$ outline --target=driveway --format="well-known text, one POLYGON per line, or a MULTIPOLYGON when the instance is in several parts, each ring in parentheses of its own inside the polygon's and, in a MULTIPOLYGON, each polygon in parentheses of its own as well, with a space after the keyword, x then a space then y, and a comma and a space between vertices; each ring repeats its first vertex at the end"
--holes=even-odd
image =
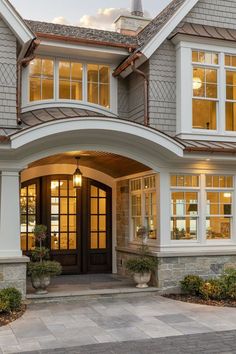
MULTIPOLYGON (((103 297, 95 299, 55 303, 31 304, 23 317, 8 326, 0 328, 0 346, 2 353, 21 353, 27 351, 31 352, 45 349, 47 353, 49 349, 66 348, 91 345, 101 343, 115 343, 121 346, 120 342, 131 341, 153 344, 159 338, 170 337, 175 338, 190 335, 213 334, 218 331, 229 331, 236 330, 236 309, 213 307, 178 302, 155 295, 141 295, 137 295, 122 297, 103 297)), ((80 351, 67 351, 71 353, 80 353, 80 351)), ((103 346, 99 352, 103 353, 103 346)))

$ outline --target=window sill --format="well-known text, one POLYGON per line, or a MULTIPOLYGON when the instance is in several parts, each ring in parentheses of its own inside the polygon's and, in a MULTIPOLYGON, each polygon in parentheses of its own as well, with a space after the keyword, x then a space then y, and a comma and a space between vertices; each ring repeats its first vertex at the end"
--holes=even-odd
POLYGON ((180 133, 175 136, 183 140, 195 140, 212 141, 214 138, 214 141, 231 142, 236 142, 236 131, 234 132, 226 132, 221 134, 216 131, 203 131, 201 132, 197 131, 193 131, 195 132, 185 133, 180 133))

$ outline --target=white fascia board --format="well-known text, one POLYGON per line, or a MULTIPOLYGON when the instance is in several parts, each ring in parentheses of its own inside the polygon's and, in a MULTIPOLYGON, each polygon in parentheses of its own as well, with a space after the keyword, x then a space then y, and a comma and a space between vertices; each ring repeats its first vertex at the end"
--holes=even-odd
POLYGON ((26 45, 28 42, 32 41, 35 37, 35 36, 25 23, 24 21, 15 10, 14 7, 9 4, 8 0, 0 0, 0 15, 10 28, 22 45, 26 45))
POLYGON ((159 47, 164 41, 178 25, 187 15, 197 3, 199 1, 197 0, 187 0, 171 18, 161 29, 143 48, 141 51, 148 58, 152 57, 151 56, 159 47))

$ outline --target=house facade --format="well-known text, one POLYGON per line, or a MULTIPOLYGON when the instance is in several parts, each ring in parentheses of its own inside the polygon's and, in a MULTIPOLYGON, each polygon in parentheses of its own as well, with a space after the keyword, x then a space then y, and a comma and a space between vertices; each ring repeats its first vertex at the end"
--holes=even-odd
POLYGON ((27 20, 23 20, 8 0, 0 0, 0 258, 0 287, 15 285, 25 294, 26 282, 26 267, 30 253, 35 248, 34 228, 36 224, 46 224, 48 230, 46 243, 50 250, 50 257, 62 264, 64 274, 111 273, 125 274, 125 263, 128 258, 137 255, 140 242, 138 231, 144 225, 147 229, 147 242, 152 256, 160 259, 155 279, 160 288, 175 288, 184 275, 192 273, 204 276, 218 276, 226 266, 236 266, 236 24, 236 1, 206 0, 174 0, 153 20, 143 17, 142 1, 133 1, 130 16, 120 16, 115 23, 116 31, 96 30, 27 20), (77 166, 81 171, 80 188, 76 188, 75 173, 77 166))

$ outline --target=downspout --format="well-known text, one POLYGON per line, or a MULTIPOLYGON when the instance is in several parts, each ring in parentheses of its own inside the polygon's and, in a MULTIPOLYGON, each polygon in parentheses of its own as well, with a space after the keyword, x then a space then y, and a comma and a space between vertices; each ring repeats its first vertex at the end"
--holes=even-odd
POLYGON ((149 126, 150 122, 149 120, 148 107, 148 87, 149 83, 148 79, 148 75, 144 73, 144 72, 140 70, 135 67, 135 64, 132 60, 131 67, 133 72, 138 74, 139 75, 143 77, 144 81, 144 124, 145 126, 149 126))

